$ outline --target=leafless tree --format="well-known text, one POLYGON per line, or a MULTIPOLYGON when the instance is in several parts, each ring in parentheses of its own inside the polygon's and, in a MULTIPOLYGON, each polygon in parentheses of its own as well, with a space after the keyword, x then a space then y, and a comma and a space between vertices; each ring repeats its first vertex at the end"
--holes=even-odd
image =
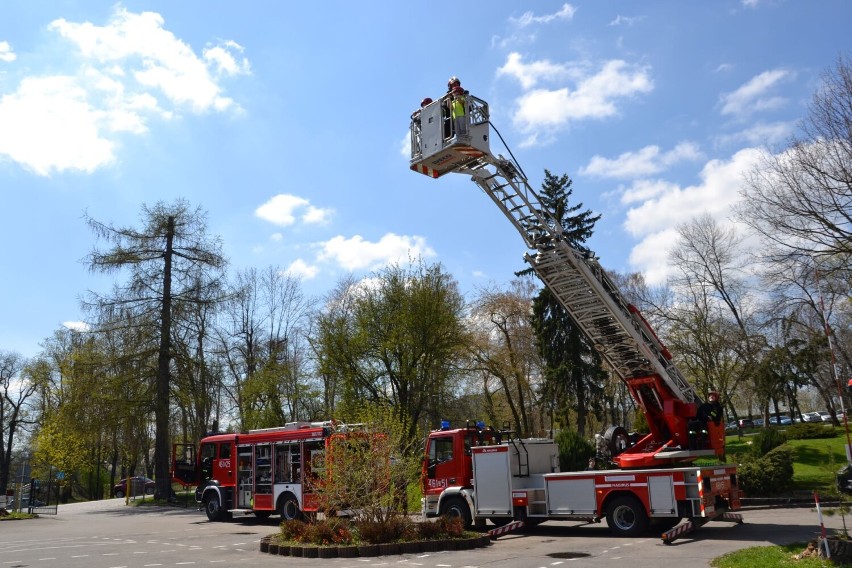
POLYGON ((23 373, 26 361, 19 353, 5 351, 0 353, 0 490, 5 491, 9 480, 12 452, 16 437, 29 422, 28 409, 28 402, 37 390, 34 382, 27 379, 23 373))
POLYGON ((749 403, 748 392, 741 388, 749 384, 749 374, 766 342, 760 331, 761 321, 756 317, 757 303, 751 285, 757 280, 744 265, 745 251, 741 239, 733 228, 726 228, 706 214, 678 226, 679 240, 670 252, 670 258, 677 271, 668 284, 677 296, 664 316, 669 320, 667 340, 681 367, 693 381, 702 396, 710 390, 719 390, 730 411, 735 410, 737 396, 741 405, 749 403))
POLYGON ((742 204, 738 210, 739 217, 759 234, 766 244, 769 258, 818 258, 824 273, 837 271, 849 273, 852 262, 852 62, 842 55, 837 61, 835 68, 824 73, 822 84, 814 94, 806 118, 801 122, 800 134, 790 140, 786 150, 776 153, 765 151, 762 159, 747 177, 742 204))
POLYGON ((498 419, 496 407, 506 408, 516 431, 523 435, 540 432, 544 427, 544 413, 536 410, 542 408, 538 397, 541 392, 540 384, 541 363, 534 341, 534 332, 530 320, 531 300, 537 291, 529 278, 514 280, 508 289, 486 289, 481 291, 473 304, 470 322, 474 338, 472 355, 477 376, 481 379, 492 420, 498 419))

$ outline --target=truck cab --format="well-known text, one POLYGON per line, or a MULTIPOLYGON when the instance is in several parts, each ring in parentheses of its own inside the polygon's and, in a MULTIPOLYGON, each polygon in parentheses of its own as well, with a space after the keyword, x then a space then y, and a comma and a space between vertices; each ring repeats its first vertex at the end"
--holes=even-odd
POLYGON ((453 429, 446 420, 440 429, 430 432, 427 437, 421 477, 422 503, 424 516, 431 517, 451 512, 462 517, 469 525, 473 501, 472 492, 473 469, 471 451, 473 447, 496 445, 502 442, 503 434, 481 423, 453 429), (467 501, 466 514, 460 514, 463 504, 460 500, 467 501))

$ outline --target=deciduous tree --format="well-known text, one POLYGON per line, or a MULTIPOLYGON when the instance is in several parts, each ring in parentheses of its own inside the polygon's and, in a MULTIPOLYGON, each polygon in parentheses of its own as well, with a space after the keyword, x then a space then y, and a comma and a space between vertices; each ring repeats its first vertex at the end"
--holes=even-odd
POLYGON ((166 499, 171 497, 171 485, 168 467, 169 461, 170 390, 173 352, 171 347, 173 308, 176 302, 211 302, 210 297, 200 292, 207 287, 218 287, 225 264, 220 241, 207 235, 206 214, 182 199, 170 204, 159 202, 152 207, 143 204, 141 216, 142 228, 120 227, 98 221, 87 215, 85 219, 95 234, 111 246, 103 251, 95 247, 85 260, 92 271, 101 273, 128 272, 128 281, 110 295, 93 294, 89 306, 97 310, 109 309, 121 303, 134 323, 143 326, 155 325, 158 342, 157 369, 154 395, 155 433, 154 463, 157 485, 156 498, 166 499))

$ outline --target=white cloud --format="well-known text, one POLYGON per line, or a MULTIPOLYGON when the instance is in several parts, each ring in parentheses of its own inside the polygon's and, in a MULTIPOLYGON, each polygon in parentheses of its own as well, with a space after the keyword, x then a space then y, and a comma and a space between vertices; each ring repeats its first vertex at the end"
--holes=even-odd
POLYGON ((302 221, 307 224, 321 224, 327 222, 329 218, 333 213, 333 209, 321 208, 309 205, 306 212, 302 217, 302 221))
POLYGON ((88 323, 81 321, 66 321, 61 324, 66 328, 78 332, 82 333, 90 331, 90 327, 88 323))
POLYGON ((659 147, 655 145, 649 145, 636 152, 626 152, 613 159, 608 159, 597 155, 592 158, 587 166, 580 168, 580 174, 609 178, 629 179, 656 174, 683 160, 695 161, 701 157, 701 153, 697 145, 691 142, 682 142, 668 152, 661 152, 659 147))
POLYGON ((292 225, 295 221, 294 209, 308 206, 309 201, 303 198, 287 194, 278 194, 260 206, 255 211, 255 215, 260 218, 281 226, 285 226, 292 225))
MULTIPOLYGON (((204 112, 212 109, 224 110, 236 104, 232 99, 222 96, 222 90, 211 74, 205 59, 214 66, 216 71, 221 71, 228 55, 233 59, 231 52, 242 49, 234 42, 224 42, 217 47, 208 49, 206 53, 213 53, 209 58, 199 58, 188 45, 163 28, 164 20, 160 14, 149 12, 135 14, 118 7, 106 26, 97 26, 89 22, 76 23, 61 19, 56 20, 47 27, 76 45, 83 57, 93 65, 127 65, 129 74, 144 88, 157 89, 174 104, 188 106, 196 112, 204 112)), ((247 72, 247 61, 243 66, 232 62, 231 66, 237 74, 247 72)))
POLYGON ((764 145, 770 146, 776 144, 786 141, 793 133, 795 129, 795 125, 790 122, 776 122, 772 123, 759 123, 733 134, 718 136, 717 143, 721 144, 740 143, 744 142, 751 146, 764 145))
POLYGON ((16 55, 13 51, 10 45, 7 41, 0 41, 0 61, 7 62, 11 62, 16 59, 16 55))
POLYGON ((792 78, 794 74, 788 70, 777 69, 764 72, 754 77, 735 91, 721 95, 721 115, 743 115, 758 111, 772 110, 780 107, 787 102, 783 97, 773 96, 766 93, 781 82, 792 78))
POLYGON ((678 187, 676 184, 665 180, 656 180, 645 179, 634 181, 627 189, 623 189, 620 201, 624 204, 629 204, 639 202, 643 202, 661 195, 677 191, 678 187))
POLYGON ((626 231, 640 241, 630 253, 631 267, 644 273, 651 284, 662 282, 667 274, 668 251, 675 242, 676 226, 706 212, 721 222, 728 223, 733 206, 740 201, 740 191, 744 173, 758 163, 760 151, 751 147, 737 152, 730 160, 711 160, 705 165, 700 174, 701 182, 697 185, 685 187, 665 182, 658 182, 644 186, 636 185, 632 196, 622 200, 641 203, 628 211, 623 225, 626 231), (640 202, 638 198, 644 190, 648 198, 640 202))
POLYGON ((313 206, 307 199, 289 194, 279 194, 274 196, 255 210, 255 216, 280 226, 288 226, 295 223, 297 216, 301 213, 301 222, 308 224, 318 224, 326 222, 333 213, 333 209, 324 209, 313 206))
POLYGON ((497 76, 506 75, 514 78, 519 81, 523 89, 527 90, 535 86, 540 80, 548 80, 553 81, 570 75, 578 73, 567 66, 553 63, 547 60, 536 61, 529 64, 524 64, 522 55, 516 52, 513 52, 508 55, 506 63, 497 70, 497 76))
POLYGON ((314 278, 319 272, 319 268, 313 265, 309 265, 303 259, 297 259, 288 266, 284 271, 285 274, 300 278, 304 280, 309 280, 314 278))
POLYGON ((114 161, 114 142, 104 136, 104 130, 108 128, 108 113, 89 104, 86 92, 74 77, 54 77, 28 78, 22 81, 16 92, 0 98, 0 155, 6 155, 19 164, 39 175, 47 176, 56 171, 72 170, 91 172, 114 161))
POLYGON ((334 262, 347 270, 354 270, 374 268, 397 262, 406 262, 410 259, 433 257, 437 253, 427 245, 424 237, 399 235, 388 233, 377 242, 371 242, 358 235, 347 239, 342 236, 337 236, 322 244, 322 249, 318 260, 334 262))
POLYGON ((547 24, 554 21, 561 20, 571 20, 577 9, 570 4, 566 3, 556 13, 539 16, 535 16, 531 11, 525 12, 520 18, 510 18, 510 21, 522 27, 525 27, 532 24, 547 24))
POLYGON ((672 271, 668 263, 668 255, 669 251, 677 241, 678 235, 675 227, 670 227, 648 235, 637 245, 632 249, 629 258, 629 262, 632 267, 636 267, 643 273, 648 284, 654 285, 663 283, 672 271))
MULTIPOLYGON (((15 90, 0 96, 0 156, 4 155, 41 176, 64 171, 91 172, 114 162, 119 133, 140 134, 148 131, 147 123, 151 118, 170 119, 179 108, 198 113, 229 110, 240 112, 239 106, 224 94, 217 77, 249 73, 248 60, 236 60, 233 54, 243 49, 230 40, 206 50, 203 58, 197 57, 190 47, 164 28, 163 17, 153 12, 134 14, 118 6, 106 25, 101 26, 88 22, 80 23, 59 19, 50 23, 48 29, 72 45, 69 55, 77 66, 61 73, 35 75, 23 78, 15 90)), ((0 58, 11 62, 15 55, 4 41, 0 46, 0 58)))
POLYGON ((632 66, 621 60, 613 60, 605 63, 597 74, 582 78, 573 91, 567 87, 554 90, 537 89, 524 94, 517 100, 518 106, 513 118, 514 122, 519 129, 529 134, 545 129, 553 129, 564 126, 571 121, 587 119, 599 119, 617 115, 618 111, 616 104, 618 100, 653 90, 653 83, 646 68, 638 66, 632 66))
POLYGON ((218 74, 228 76, 232 76, 244 74, 250 74, 251 68, 248 59, 243 58, 238 61, 234 54, 236 52, 242 54, 244 50, 242 46, 233 41, 227 41, 220 45, 206 48, 203 53, 204 60, 212 63, 215 67, 218 74))
POLYGON ((411 137, 410 132, 406 132, 400 143, 399 150, 401 155, 407 159, 411 159, 411 137))
POLYGON ((608 25, 611 26, 617 26, 624 25, 629 27, 643 20, 645 18, 642 16, 637 16, 633 17, 617 15, 615 19, 611 21, 608 25))

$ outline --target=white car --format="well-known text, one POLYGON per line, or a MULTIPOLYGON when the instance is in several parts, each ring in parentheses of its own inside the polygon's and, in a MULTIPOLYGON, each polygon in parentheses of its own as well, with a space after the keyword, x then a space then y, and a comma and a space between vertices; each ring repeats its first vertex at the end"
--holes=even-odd
POLYGON ((819 412, 809 412, 802 414, 802 421, 810 423, 811 422, 822 422, 822 418, 819 412))

